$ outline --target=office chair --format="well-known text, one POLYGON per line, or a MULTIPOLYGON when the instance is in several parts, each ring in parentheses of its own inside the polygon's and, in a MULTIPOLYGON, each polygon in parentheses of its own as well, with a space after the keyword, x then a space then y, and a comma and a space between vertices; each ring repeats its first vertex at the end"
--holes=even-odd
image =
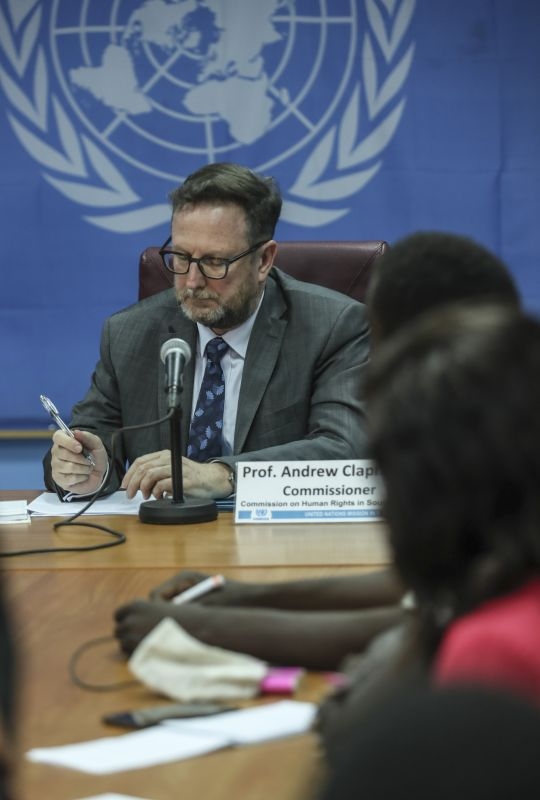
MULTIPOLYGON (((279 241, 275 266, 297 279, 317 284, 340 292, 362 302, 364 302, 368 283, 374 261, 390 247, 385 241, 377 240, 367 241, 279 241)), ((148 247, 141 253, 139 265, 139 300, 171 287, 173 283, 173 276, 167 272, 162 263, 157 247, 148 247)))

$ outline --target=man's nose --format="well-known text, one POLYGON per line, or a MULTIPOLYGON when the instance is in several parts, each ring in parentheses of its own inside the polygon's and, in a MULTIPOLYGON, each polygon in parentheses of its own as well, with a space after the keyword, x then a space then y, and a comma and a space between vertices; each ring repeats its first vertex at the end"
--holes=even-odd
POLYGON ((205 285, 206 280, 200 269, 198 264, 194 261, 191 261, 189 267, 188 271, 186 275, 186 285, 190 288, 195 288, 200 286, 205 285))

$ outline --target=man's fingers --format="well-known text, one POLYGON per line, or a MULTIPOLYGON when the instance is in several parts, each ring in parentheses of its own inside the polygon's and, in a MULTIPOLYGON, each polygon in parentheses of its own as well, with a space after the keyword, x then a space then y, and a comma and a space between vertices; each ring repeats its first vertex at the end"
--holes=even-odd
POLYGON ((146 499, 152 494, 157 483, 164 480, 164 485, 159 487, 157 496, 161 497, 164 491, 170 490, 170 480, 172 471, 171 462, 171 454, 169 450, 164 450, 137 458, 126 473, 122 482, 121 488, 125 489, 128 497, 134 497, 139 488, 146 499))

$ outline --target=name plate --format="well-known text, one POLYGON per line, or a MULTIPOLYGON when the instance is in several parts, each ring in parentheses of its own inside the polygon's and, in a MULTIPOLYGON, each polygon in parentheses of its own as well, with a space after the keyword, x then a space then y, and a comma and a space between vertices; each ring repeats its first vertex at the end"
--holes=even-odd
POLYGON ((237 467, 237 479, 235 513, 235 523, 344 522, 372 521, 381 518, 383 499, 382 481, 377 468, 371 460, 268 462, 238 462, 237 467))

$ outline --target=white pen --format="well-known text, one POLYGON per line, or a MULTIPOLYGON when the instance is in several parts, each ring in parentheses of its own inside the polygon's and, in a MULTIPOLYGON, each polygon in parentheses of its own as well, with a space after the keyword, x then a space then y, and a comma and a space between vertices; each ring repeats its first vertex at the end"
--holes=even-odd
POLYGON ((182 604, 188 602, 204 595, 214 590, 222 587, 225 583, 225 579, 223 575, 218 574, 207 578, 196 584, 195 584, 172 598, 172 604, 182 604))

